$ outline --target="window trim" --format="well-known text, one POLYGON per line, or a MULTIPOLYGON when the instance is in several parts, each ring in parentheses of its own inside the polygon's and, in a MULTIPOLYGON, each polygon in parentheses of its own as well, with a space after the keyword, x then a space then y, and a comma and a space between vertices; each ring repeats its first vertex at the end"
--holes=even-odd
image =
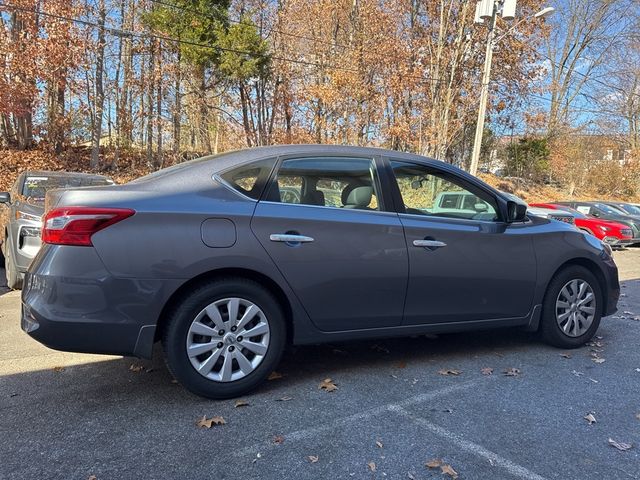
POLYGON ((212 179, 222 185, 229 190, 243 198, 256 203, 261 199, 266 192, 266 186, 267 186, 275 168, 278 163, 278 157, 270 156, 265 157, 233 165, 212 175, 212 179), (235 188, 235 187, 221 176, 240 167, 248 167, 257 163, 269 161, 269 160, 273 160, 273 164, 267 174, 261 173, 256 180, 256 187, 258 187, 260 191, 257 198, 253 198, 235 188))
POLYGON ((491 224, 505 223, 500 200, 494 193, 454 173, 429 164, 399 158, 389 157, 385 157, 384 159, 391 182, 390 188, 396 210, 398 214, 411 216, 409 218, 418 218, 434 220, 456 221, 491 224), (477 195, 478 192, 492 199, 494 204, 493 206, 496 211, 497 220, 470 219, 454 217, 422 215, 407 213, 403 199, 397 180, 393 171, 392 162, 398 162, 417 166, 423 168, 428 172, 436 175, 444 179, 453 178, 458 185, 469 192, 477 195))
POLYGON ((263 203, 293 206, 322 208, 341 211, 345 209, 325 205, 294 204, 292 203, 276 202, 265 199, 269 190, 276 179, 283 162, 287 160, 310 159, 320 158, 335 159, 339 158, 365 160, 371 162, 374 170, 374 188, 379 195, 375 195, 379 206, 379 210, 350 209, 346 209, 350 211, 377 213, 397 213, 394 209, 388 208, 390 204, 388 190, 385 189, 386 185, 382 180, 382 175, 381 171, 383 166, 382 161, 380 156, 376 155, 371 156, 345 153, 331 153, 313 152, 315 153, 289 154, 279 156, 262 191, 259 201, 263 203))

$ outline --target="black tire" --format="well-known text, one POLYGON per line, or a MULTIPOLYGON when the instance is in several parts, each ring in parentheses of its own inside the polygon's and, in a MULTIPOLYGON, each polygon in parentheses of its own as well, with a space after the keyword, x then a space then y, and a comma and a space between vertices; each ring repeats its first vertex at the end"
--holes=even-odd
POLYGON ((602 314, 603 304, 602 290, 596 276, 583 266, 570 266, 558 272, 548 285, 543 303, 541 327, 540 332, 544 341, 559 348, 578 348, 590 340, 595 334, 599 326, 602 314), (594 292, 595 300, 595 309, 594 318, 589 328, 580 336, 572 337, 563 332, 556 319, 556 302, 562 288, 569 282, 575 279, 587 282, 594 292))
POLYGON ((17 270, 10 251, 9 252, 7 248, 7 254, 5 258, 5 274, 7 283, 7 287, 14 290, 18 290, 22 288, 22 277, 17 270))
POLYGON ((190 293, 185 295, 169 313, 168 322, 164 330, 162 341, 167 366, 176 380, 192 393, 211 399, 223 399, 241 396, 258 387, 277 366, 281 359, 287 339, 287 328, 284 313, 279 303, 269 291, 256 282, 242 278, 229 277, 207 282, 198 286, 190 293), (188 357, 186 343, 189 328, 199 312, 212 303, 230 297, 237 297, 250 301, 260 308, 266 317, 269 328, 269 341, 268 348, 261 362, 251 373, 235 381, 221 382, 209 379, 197 372, 188 357))

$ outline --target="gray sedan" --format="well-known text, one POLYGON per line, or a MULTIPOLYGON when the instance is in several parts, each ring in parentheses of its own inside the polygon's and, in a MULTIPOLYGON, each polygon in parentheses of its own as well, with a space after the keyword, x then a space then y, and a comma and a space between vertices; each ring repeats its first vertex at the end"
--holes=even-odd
POLYGON ((23 277, 31 261, 35 256, 40 248, 41 244, 40 238, 45 195, 47 190, 55 188, 62 188, 103 185, 111 185, 115 182, 108 178, 100 175, 70 172, 34 171, 25 171, 19 175, 10 192, 0 192, 0 242, 5 263, 5 269, 8 287, 14 289, 21 288, 23 277))
POLYGON ((125 185, 50 192, 42 235, 45 243, 28 270, 22 295, 22 329, 47 346, 62 350, 150 357, 154 343, 161 340, 168 365, 176 379, 194 393, 214 399, 239 396, 258 386, 277 365, 286 345, 516 326, 539 333, 549 343, 564 348, 578 347, 594 336, 602 317, 616 312, 619 290, 617 270, 609 247, 569 225, 526 214, 526 206, 451 165, 415 155, 379 149, 316 145, 268 147, 228 153, 173 166, 125 185), (440 205, 448 192, 464 193, 472 202, 440 205))

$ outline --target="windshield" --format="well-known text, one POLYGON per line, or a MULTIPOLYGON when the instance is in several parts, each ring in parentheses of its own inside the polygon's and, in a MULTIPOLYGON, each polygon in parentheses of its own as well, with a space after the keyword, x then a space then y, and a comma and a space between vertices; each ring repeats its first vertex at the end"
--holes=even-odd
POLYGON ((66 188, 90 186, 113 185, 113 181, 105 177, 92 176, 54 175, 49 175, 35 176, 26 176, 21 194, 26 197, 40 199, 44 199, 47 190, 58 188, 66 188))
POLYGON ((617 204, 616 207, 631 215, 640 215, 640 208, 630 204, 617 204))
POLYGON ((624 211, 620 209, 613 207, 612 206, 599 203, 596 203, 595 206, 599 209, 603 211, 608 214, 617 215, 627 215, 627 212, 624 211))

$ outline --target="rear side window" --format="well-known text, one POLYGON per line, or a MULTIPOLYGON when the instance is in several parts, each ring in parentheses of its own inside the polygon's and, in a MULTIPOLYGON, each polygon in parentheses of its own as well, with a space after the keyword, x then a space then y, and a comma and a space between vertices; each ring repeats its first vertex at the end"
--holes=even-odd
POLYGON ((272 169, 276 159, 268 159, 240 166, 227 171, 219 175, 227 184, 237 191, 255 200, 259 199, 265 184, 272 169))

